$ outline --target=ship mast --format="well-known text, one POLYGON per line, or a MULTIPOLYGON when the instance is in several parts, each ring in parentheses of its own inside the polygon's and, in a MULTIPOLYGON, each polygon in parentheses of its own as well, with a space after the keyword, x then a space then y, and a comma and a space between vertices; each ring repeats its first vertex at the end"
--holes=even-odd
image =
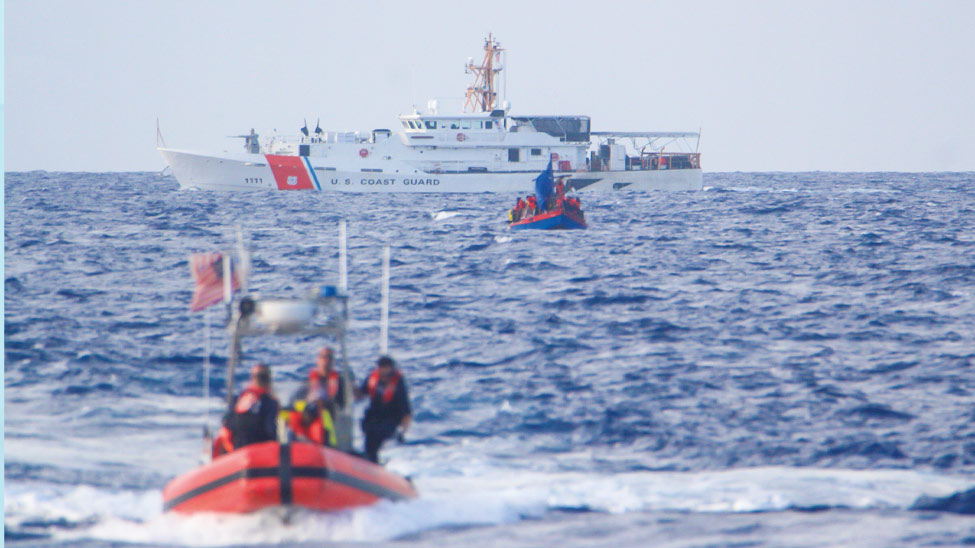
POLYGON ((477 66, 473 64, 473 60, 469 59, 464 72, 475 75, 475 83, 467 88, 466 95, 465 112, 493 112, 497 98, 497 88, 496 84, 497 74, 504 68, 500 65, 502 48, 497 40, 489 33, 484 45, 485 54, 481 65, 477 66), (494 63, 500 64, 496 69, 494 63))

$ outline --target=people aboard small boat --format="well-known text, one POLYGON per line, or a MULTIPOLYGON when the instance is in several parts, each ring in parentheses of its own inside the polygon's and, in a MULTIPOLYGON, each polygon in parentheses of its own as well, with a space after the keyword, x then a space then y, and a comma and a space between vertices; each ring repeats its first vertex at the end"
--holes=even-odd
MULTIPOLYGON (((298 441, 304 441, 335 448, 337 443, 334 419, 338 410, 345 406, 344 381, 334 366, 334 350, 325 346, 318 353, 315 366, 309 373, 308 379, 295 392, 288 407, 281 411, 277 399, 271 391, 271 372, 267 365, 259 364, 252 367, 250 383, 228 408, 223 420, 223 426, 211 445, 214 458, 250 444, 278 440, 277 421, 279 413, 286 419, 284 423, 298 441)), ((378 463, 378 452, 385 441, 395 438, 402 442, 412 422, 412 409, 405 379, 390 356, 381 356, 374 369, 364 382, 354 390, 355 400, 370 399, 361 424, 365 440, 365 458, 378 463)))
POLYGON ((568 210, 581 211, 581 201, 578 197, 574 196, 566 196, 564 199, 564 208, 568 210))
POLYGON ((323 347, 318 352, 315 365, 309 373, 307 380, 293 393, 287 412, 288 424, 298 439, 310 440, 320 445, 335 447, 337 443, 334 419, 338 410, 343 408, 345 403, 345 391, 344 380, 334 366, 334 351, 329 347, 323 347))
POLYGON ((356 391, 357 399, 369 398, 369 405, 365 412, 361 425, 365 438, 365 457, 373 462, 378 462, 378 451, 386 440, 395 437, 401 442, 412 421, 412 411, 405 379, 392 358, 384 355, 378 359, 376 367, 356 391))
POLYGON ((509 221, 514 222, 520 220, 524 217, 525 211, 527 208, 527 203, 524 199, 519 196, 516 201, 515 206, 509 212, 509 221))
POLYGON ((280 405, 272 390, 272 376, 270 368, 266 364, 258 363, 252 367, 250 382, 229 406, 223 418, 223 427, 214 445, 214 454, 219 450, 230 452, 248 445, 277 439, 277 421, 280 405))
POLYGON ((528 194, 524 200, 519 196, 514 207, 508 212, 509 222, 517 222, 523 219, 548 211, 559 209, 565 209, 581 211, 581 202, 579 198, 565 194, 570 188, 566 183, 567 177, 561 177, 554 182, 553 193, 547 195, 544 207, 540 208, 535 194, 528 194))

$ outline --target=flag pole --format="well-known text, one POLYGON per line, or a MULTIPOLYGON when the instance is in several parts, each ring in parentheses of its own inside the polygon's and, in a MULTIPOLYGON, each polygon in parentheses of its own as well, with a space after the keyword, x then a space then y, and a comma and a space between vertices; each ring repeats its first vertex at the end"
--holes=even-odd
POLYGON ((204 422, 203 426, 204 440, 204 445, 203 458, 204 462, 209 462, 212 456, 212 436, 209 427, 209 410, 210 380, 211 364, 210 360, 211 350, 211 333, 210 329, 211 319, 211 308, 207 307, 205 314, 205 325, 204 330, 205 336, 204 351, 205 355, 204 360, 204 422))
MULTIPOLYGON (((204 365, 204 398, 207 403, 210 395, 210 376, 211 364, 210 360, 211 350, 211 308, 207 307, 205 314, 205 341, 204 350, 205 354, 204 365)), ((209 424, 209 409, 207 404, 205 407, 205 424, 209 424)))
POLYGON ((222 262, 223 270, 223 283, 224 301, 229 305, 232 300, 232 278, 231 253, 224 253, 222 262))

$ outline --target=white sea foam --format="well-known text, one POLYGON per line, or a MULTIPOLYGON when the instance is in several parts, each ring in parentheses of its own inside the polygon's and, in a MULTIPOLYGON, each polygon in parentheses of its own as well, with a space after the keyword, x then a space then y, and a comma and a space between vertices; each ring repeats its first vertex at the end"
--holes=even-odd
POLYGON ((451 211, 439 211, 432 215, 434 221, 441 221, 461 215, 461 212, 451 211))
POLYGON ((944 496, 971 487, 971 479, 912 471, 890 470, 860 471, 774 467, 701 472, 637 472, 616 474, 558 473, 496 468, 485 460, 469 460, 422 471, 428 475, 414 478, 422 497, 416 500, 398 503, 385 502, 366 508, 326 515, 307 511, 293 511, 286 523, 281 508, 242 516, 205 514, 186 516, 161 513, 161 494, 157 491, 104 491, 85 486, 66 488, 8 485, 5 512, 8 526, 39 519, 94 523, 57 535, 63 539, 84 538, 141 543, 150 542, 194 546, 316 541, 379 541, 443 527, 510 523, 528 517, 538 518, 553 509, 576 508, 615 514, 652 511, 723 512, 779 511, 794 507, 846 507, 858 509, 906 508, 920 495, 944 496))
POLYGON ((723 190, 732 192, 753 193, 794 193, 798 192, 799 188, 788 188, 766 187, 749 186, 745 187, 719 187, 723 190))

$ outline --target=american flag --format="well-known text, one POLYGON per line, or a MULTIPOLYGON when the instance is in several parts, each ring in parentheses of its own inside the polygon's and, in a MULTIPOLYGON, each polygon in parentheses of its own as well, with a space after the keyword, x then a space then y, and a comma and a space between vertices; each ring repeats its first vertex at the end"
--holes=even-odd
MULTIPOLYGON (((190 263, 191 270, 195 283, 195 290, 190 306, 191 311, 199 311, 222 300, 224 296, 223 281, 223 255, 218 252, 191 254, 190 263)), ((232 270, 231 281, 231 292, 238 290, 240 286, 236 271, 232 270)))

